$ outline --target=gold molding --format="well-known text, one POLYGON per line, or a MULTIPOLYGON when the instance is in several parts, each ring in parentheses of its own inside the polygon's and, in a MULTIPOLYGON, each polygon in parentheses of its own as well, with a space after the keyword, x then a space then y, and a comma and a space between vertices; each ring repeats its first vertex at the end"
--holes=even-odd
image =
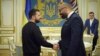
POLYGON ((76 0, 77 1, 78 10, 79 10, 79 15, 82 16, 82 8, 79 5, 82 5, 82 3, 81 2, 79 2, 79 0, 76 0), (81 3, 81 4, 80 3, 81 3))
POLYGON ((14 36, 1 36, 0 39, 1 37, 0 45, 3 45, 8 44, 9 39, 14 39, 14 36))
MULTIPOLYGON (((0 22, 1 22, 1 0, 0 1, 0 22)), ((0 23, 0 27, 1 27, 1 23, 0 23)))
POLYGON ((86 20, 88 18, 89 8, 89 1, 91 0, 85 0, 87 1, 86 12, 86 20))
MULTIPOLYGON (((99 29, 98 27, 99 31, 99 37, 100 35, 100 15, 99 17, 100 13, 100 0, 98 0, 98 15, 99 25, 99 29)), ((100 39, 99 38, 99 40, 100 40, 100 39)))
POLYGON ((100 0, 96 1, 98 2, 97 7, 98 5, 97 13, 98 19, 100 22, 100 15, 99 17, 100 13, 100 0))
POLYGON ((14 31, 1 31, 0 33, 3 34, 14 34, 14 31))
POLYGON ((0 37, 9 37, 13 36, 14 38, 14 34, 0 34, 0 37))
POLYGON ((40 31, 41 30, 43 35, 45 35, 46 33, 46 35, 50 34, 54 34, 55 33, 60 34, 61 30, 61 27, 40 27, 40 31), (48 34, 48 32, 49 32, 49 33, 48 34))
MULTIPOLYGON (((13 4, 12 8, 13 6, 12 11, 13 9, 12 13, 11 20, 11 25, 4 25, 3 22, 3 16, 1 11, 1 27, 13 27, 14 25, 14 0, 10 0, 8 1, 12 1, 12 6, 13 4)), ((0 0, 1 2, 1 4, 3 0, 0 0)), ((2 6, 2 4, 0 5, 2 6)), ((2 12, 2 9, 1 10, 2 12)))
POLYGON ((89 2, 96 2, 96 7, 97 5, 96 9, 97 7, 96 14, 97 12, 97 17, 96 18, 100 17, 99 16, 99 0, 88 0, 88 9, 87 13, 88 11, 87 15, 90 11, 89 10, 89 2))
POLYGON ((99 0, 89 0, 89 2, 97 2, 99 0))
POLYGON ((14 28, 0 28, 0 30, 7 30, 14 31, 14 28))
MULTIPOLYGON (((26 19, 26 18, 24 18, 24 17, 25 13, 25 5, 26 1, 24 0, 22 0, 22 7, 23 5, 22 11, 23 9, 22 14, 22 18, 23 18, 26 19)), ((23 25, 23 19, 22 20, 22 27, 23 25)))
POLYGON ((15 32, 15 28, 0 28, 0 34, 14 34, 15 32))
POLYGON ((89 8, 89 4, 90 0, 87 0, 87 13, 86 14, 88 18, 89 8))

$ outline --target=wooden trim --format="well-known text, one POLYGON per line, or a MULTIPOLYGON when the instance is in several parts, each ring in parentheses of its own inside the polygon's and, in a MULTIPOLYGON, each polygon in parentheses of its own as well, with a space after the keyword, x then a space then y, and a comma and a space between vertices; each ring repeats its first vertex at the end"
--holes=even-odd
POLYGON ((1 26, 1 0, 0 1, 0 28, 1 26))
POLYGON ((14 36, 14 34, 0 34, 0 37, 9 37, 14 36))
POLYGON ((9 30, 14 31, 14 28, 13 27, 7 28, 8 27, 4 28, 0 28, 0 30, 9 30))

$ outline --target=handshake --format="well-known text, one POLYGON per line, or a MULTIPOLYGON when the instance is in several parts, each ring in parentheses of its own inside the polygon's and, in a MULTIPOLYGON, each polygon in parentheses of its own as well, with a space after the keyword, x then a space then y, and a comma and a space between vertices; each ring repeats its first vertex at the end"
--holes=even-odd
POLYGON ((53 44, 53 48, 54 50, 58 50, 59 48, 59 44, 53 44))

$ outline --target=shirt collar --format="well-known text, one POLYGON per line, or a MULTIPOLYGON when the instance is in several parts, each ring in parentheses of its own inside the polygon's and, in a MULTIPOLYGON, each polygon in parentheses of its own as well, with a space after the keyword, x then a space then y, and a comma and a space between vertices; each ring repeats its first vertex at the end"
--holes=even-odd
POLYGON ((67 19, 68 18, 72 17, 71 16, 74 12, 75 11, 71 11, 68 15, 67 19))
POLYGON ((91 19, 89 20, 95 20, 93 19, 95 18, 91 19))

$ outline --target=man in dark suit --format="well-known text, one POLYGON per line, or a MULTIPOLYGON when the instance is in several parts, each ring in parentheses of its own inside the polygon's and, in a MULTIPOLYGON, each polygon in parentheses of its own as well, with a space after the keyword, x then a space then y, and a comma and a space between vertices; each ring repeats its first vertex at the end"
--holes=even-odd
POLYGON ((40 56, 41 49, 41 45, 47 47, 49 47, 54 49, 58 48, 57 47, 56 43, 55 45, 49 43, 45 40, 44 39, 41 32, 39 28, 36 24, 37 23, 39 23, 41 19, 41 15, 39 10, 37 9, 32 9, 31 11, 30 9, 29 16, 29 22, 25 24, 25 25, 22 30, 22 37, 23 51, 23 56, 40 56))
POLYGON ((87 34, 94 35, 93 41, 92 50, 94 50, 97 43, 98 35, 98 28, 99 22, 98 21, 94 16, 94 12, 89 12, 89 17, 85 22, 85 26, 84 26, 86 30, 87 27, 87 34))
POLYGON ((66 3, 67 4, 63 3, 59 5, 59 11, 62 18, 66 20, 62 27, 61 34, 61 39, 59 43, 60 48, 61 50, 62 56, 86 56, 85 49, 83 41, 83 23, 81 17, 73 11, 71 5, 66 3))

